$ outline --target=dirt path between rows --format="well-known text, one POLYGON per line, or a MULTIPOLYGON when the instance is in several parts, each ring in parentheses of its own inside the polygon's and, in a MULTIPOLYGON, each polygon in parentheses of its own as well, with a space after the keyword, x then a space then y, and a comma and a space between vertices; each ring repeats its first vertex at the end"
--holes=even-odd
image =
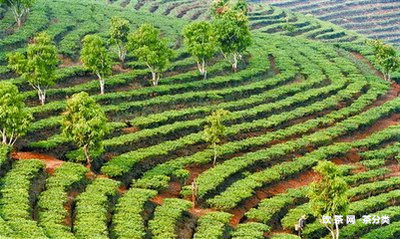
POLYGON ((65 162, 54 157, 49 155, 36 153, 28 152, 13 152, 11 155, 12 158, 18 160, 27 160, 36 159, 41 161, 45 164, 47 173, 53 174, 55 170, 56 169, 62 165, 65 162))
POLYGON ((320 179, 320 175, 312 170, 308 170, 303 172, 292 178, 285 180, 279 182, 265 188, 257 190, 255 195, 251 198, 245 201, 241 207, 229 212, 234 215, 231 220, 231 225, 236 226, 240 223, 246 212, 252 208, 258 205, 261 200, 271 197, 278 194, 285 193, 289 189, 293 189, 308 185, 309 184, 320 179))

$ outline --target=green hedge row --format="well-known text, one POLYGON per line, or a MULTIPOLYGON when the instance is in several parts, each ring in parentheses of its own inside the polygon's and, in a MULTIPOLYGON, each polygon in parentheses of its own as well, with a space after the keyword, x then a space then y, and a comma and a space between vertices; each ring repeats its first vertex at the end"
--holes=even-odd
POLYGON ((86 191, 80 194, 76 199, 76 217, 74 223, 74 232, 77 239, 81 239, 94 238, 98 239, 105 238, 103 239, 109 238, 108 225, 110 205, 111 199, 117 195, 117 188, 120 183, 111 179, 103 178, 98 178, 93 181, 93 183, 87 186, 86 191))
POLYGON ((8 146, 4 145, 0 144, 0 176, 4 175, 10 163, 9 152, 10 154, 11 148, 8 146))
POLYGON ((66 162, 60 167, 55 170, 55 174, 48 178, 46 184, 46 190, 40 194, 38 205, 39 207, 39 224, 44 230, 46 235, 50 238, 55 238, 71 239, 75 238, 72 233, 70 227, 64 224, 64 221, 69 214, 64 207, 68 200, 68 193, 73 189, 84 184, 85 175, 89 170, 79 164, 66 162))
MULTIPOLYGON (((220 156, 231 154, 238 152, 252 146, 263 145, 273 140, 282 139, 289 136, 308 132, 309 130, 322 125, 329 125, 333 123, 337 120, 345 118, 358 112, 375 100, 377 96, 381 94, 383 90, 375 90, 377 89, 368 91, 368 93, 362 96, 353 103, 352 106, 331 113, 326 116, 307 121, 303 123, 291 126, 285 129, 278 130, 275 132, 271 132, 261 136, 246 139, 239 141, 229 142, 220 146, 220 156)), ((204 164, 210 162, 213 154, 212 150, 205 150, 190 156, 179 158, 173 160, 157 166, 153 169, 145 173, 143 177, 137 182, 137 186, 141 184, 145 187, 149 187, 154 188, 151 182, 158 181, 155 185, 159 186, 164 184, 166 186, 170 176, 174 174, 174 172, 182 169, 186 166, 192 164, 204 164), (161 179, 165 183, 160 183, 161 179), (157 178, 157 180, 153 180, 153 178, 157 178)), ((215 187, 209 187, 212 191, 215 187)), ((210 180, 211 185, 213 180, 210 180)))
POLYGON ((224 236, 226 235, 228 227, 229 222, 232 217, 232 214, 227 213, 223 212, 212 212, 200 217, 197 222, 196 232, 195 233, 193 237, 195 239, 205 239, 203 238, 212 239, 220 239, 225 238, 224 236))
POLYGON ((155 210, 154 214, 154 218, 150 220, 148 226, 152 234, 151 238, 158 239, 173 239, 177 238, 176 228, 182 218, 185 211, 189 209, 192 205, 192 203, 188 201, 180 199, 174 198, 166 198, 161 206, 158 206, 155 210))
POLYGON ((239 224, 236 229, 231 235, 232 235, 232 239, 265 239, 264 234, 270 230, 270 229, 271 228, 264 224, 260 223, 253 222, 249 222, 247 223, 239 224))
MULTIPOLYGON (((203 132, 196 132, 173 141, 164 141, 163 143, 145 148, 143 148, 120 155, 107 162, 102 168, 102 172, 112 176, 120 176, 128 172, 139 162, 146 158, 157 155, 167 155, 176 149, 197 143, 203 142, 203 132)), ((240 132, 249 131, 253 129, 269 128, 298 117, 320 111, 326 107, 331 107, 336 105, 340 100, 341 95, 339 94, 334 96, 329 105, 327 104, 318 102, 311 107, 298 108, 292 111, 281 113, 283 114, 274 115, 266 119, 262 119, 250 122, 230 126, 227 131, 227 136, 235 135, 240 132), (304 110, 308 108, 308 112, 304 110)), ((250 109, 231 113, 227 120, 234 120, 241 119, 244 117, 255 117, 266 112, 272 112, 297 103, 306 101, 313 97, 317 97, 321 94, 325 94, 340 85, 330 87, 330 86, 320 89, 310 90, 308 94, 298 93, 297 95, 278 102, 260 105, 250 109)), ((361 84, 355 84, 354 87, 359 87, 361 84)), ((352 91, 348 94, 352 96, 352 91)))
MULTIPOLYGON (((369 198, 351 203, 347 215, 355 215, 357 219, 364 215, 378 211, 383 209, 391 205, 398 205, 400 198, 400 190, 395 190, 387 193, 380 194, 376 196, 369 197, 369 198)), ((302 234, 307 238, 321 238, 325 236, 328 232, 324 226, 318 221, 307 225, 302 234)))
POLYGON ((398 238, 400 235, 400 222, 398 221, 394 222, 393 222, 389 225, 373 230, 367 234, 361 237, 361 239, 381 239, 394 238, 398 238))
POLYGON ((143 189, 131 188, 121 197, 116 205, 115 210, 112 221, 112 230, 116 237, 120 239, 140 239, 145 238, 146 234, 146 230, 143 215, 145 211, 145 206, 149 199, 156 196, 157 192, 155 191, 143 189))
POLYGON ((42 239, 47 238, 44 233, 43 229, 39 227, 32 217, 32 204, 31 197, 36 193, 30 190, 36 179, 38 179, 44 175, 44 169, 45 165, 41 162, 37 160, 25 160, 15 162, 11 171, 8 172, 0 181, 0 192, 1 196, 0 201, 0 215, 6 222, 12 230, 12 235, 8 235, 12 238, 35 238, 42 239))
MULTIPOLYGON (((235 166, 230 165, 229 172, 227 167, 221 166, 221 168, 227 169, 220 173, 227 173, 231 175, 236 172, 259 161, 266 161, 286 154, 300 148, 310 145, 317 145, 329 143, 332 139, 348 133, 360 128, 370 125, 380 119, 394 112, 400 112, 400 97, 384 104, 379 107, 374 108, 355 116, 346 119, 329 128, 317 132, 300 139, 282 144, 275 145, 269 149, 260 157, 245 157, 241 160, 234 159, 226 162, 235 162, 235 166)), ((234 207, 244 199, 252 196, 255 189, 267 183, 296 173, 315 164, 319 160, 324 158, 311 159, 306 156, 307 159, 298 164, 291 162, 283 164, 275 169, 271 168, 261 172, 255 173, 244 179, 237 181, 229 187, 221 194, 213 198, 208 200, 210 204, 217 207, 226 209, 234 207)), ((224 178, 219 174, 215 174, 219 176, 212 178, 224 178)), ((200 193, 200 185, 198 183, 200 193)))
MULTIPOLYGON (((340 234, 341 238, 353 238, 355 237, 362 238, 361 235, 365 234, 369 231, 373 229, 377 228, 381 226, 380 224, 365 224, 361 221, 356 220, 355 224, 346 225, 341 229, 340 234)), ((395 223, 396 220, 397 222, 400 218, 400 207, 398 206, 392 206, 394 207, 389 207, 384 209, 380 211, 374 212, 371 216, 377 215, 378 216, 389 216, 390 218, 391 224, 395 223)), ((394 238, 392 237, 381 237, 384 238, 394 238)), ((374 237, 374 239, 378 238, 380 237, 374 237)))

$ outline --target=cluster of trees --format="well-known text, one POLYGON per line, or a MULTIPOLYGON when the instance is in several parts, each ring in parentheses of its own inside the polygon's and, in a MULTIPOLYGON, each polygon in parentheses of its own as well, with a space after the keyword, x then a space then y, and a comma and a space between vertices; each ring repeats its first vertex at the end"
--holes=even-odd
POLYGON ((242 55, 251 44, 251 35, 247 15, 248 9, 246 1, 240 0, 236 1, 224 0, 217 0, 212 3, 211 11, 212 19, 211 23, 204 21, 191 23, 183 29, 184 42, 189 53, 193 55, 197 60, 197 64, 200 74, 206 78, 206 62, 211 58, 219 51, 223 54, 223 56, 232 64, 232 68, 235 72, 238 67, 238 62, 242 57, 242 55))
MULTIPOLYGON (((236 71, 239 60, 242 54, 251 43, 251 37, 248 25, 247 12, 247 4, 243 1, 215 1, 212 6, 213 18, 212 22, 196 22, 189 25, 183 30, 184 42, 189 52, 197 59, 197 63, 200 73, 206 77, 206 61, 211 58, 220 50, 226 59, 232 63, 232 68, 236 71)), ((144 24, 135 31, 130 33, 130 23, 126 19, 114 17, 111 21, 110 37, 109 42, 117 47, 119 60, 123 65, 128 51, 140 61, 147 65, 152 74, 152 84, 157 85, 160 79, 160 75, 167 67, 174 54, 163 37, 159 29, 149 24, 144 24)), ((82 149, 88 165, 90 165, 92 152, 102 152, 101 141, 108 132, 107 124, 107 118, 99 105, 85 92, 81 92, 72 96, 67 102, 67 106, 62 118, 61 128, 64 136, 73 142, 82 149)), ((46 97, 46 91, 55 83, 57 66, 59 62, 57 48, 51 36, 42 31, 29 43, 25 52, 17 52, 8 55, 9 68, 25 79, 38 93, 40 103, 45 105, 46 97)), ((14 145, 17 139, 25 134, 29 125, 33 119, 32 115, 25 105, 24 100, 17 87, 10 83, 0 83, 0 131, 3 144, 14 145)), ((82 41, 82 48, 80 54, 80 58, 85 67, 92 71, 99 79, 101 94, 104 94, 105 78, 112 74, 112 60, 106 42, 99 35, 86 35, 82 41)), ((204 138, 214 150, 214 165, 217 158, 217 146, 225 130, 223 123, 224 118, 229 112, 219 109, 206 119, 208 123, 204 131, 204 138)), ((7 1, 3 0, 0 2, 27 13, 34 1, 7 1)))
POLYGON ((376 63, 381 69, 384 76, 385 80, 390 81, 391 81, 391 73, 395 71, 400 68, 400 57, 397 53, 396 49, 393 47, 389 45, 384 44, 384 42, 380 40, 373 40, 368 42, 369 45, 373 47, 375 65, 376 63))
MULTIPOLYGON (((83 150, 87 163, 90 167, 91 161, 91 152, 101 152, 102 148, 101 143, 104 137, 108 133, 107 120, 105 114, 99 105, 85 92, 81 92, 72 96, 67 102, 67 106, 62 118, 62 129, 63 135, 74 143, 83 150)), ((16 86, 7 82, 0 82, 0 125, 1 143, 7 145, 13 146, 18 138, 26 134, 29 126, 33 119, 33 117, 31 113, 24 103, 24 98, 19 92, 16 86)))
MULTIPOLYGON (((232 64, 232 68, 235 72, 238 67, 238 62, 247 48, 251 43, 251 36, 247 16, 247 6, 245 1, 215 1, 212 6, 213 18, 212 22, 195 22, 187 26, 183 31, 184 41, 188 52, 196 58, 199 71, 206 78, 207 72, 206 67, 207 61, 220 51, 223 55, 232 64)), ((148 67, 152 75, 151 81, 152 85, 158 85, 162 72, 166 70, 174 54, 167 41, 162 35, 159 29, 149 24, 144 24, 135 31, 130 33, 130 24, 128 20, 114 16, 111 20, 110 38, 109 42, 117 47, 119 59, 123 66, 128 51, 136 58, 148 67)), ((57 48, 51 37, 44 31, 36 36, 23 53, 19 52, 8 55, 9 63, 9 68, 26 79, 33 88, 37 90, 41 104, 45 104, 47 89, 55 83, 55 73, 58 63, 58 55, 57 48)), ((101 95, 105 90, 105 78, 112 74, 112 60, 107 46, 107 42, 98 35, 86 35, 82 41, 82 48, 80 54, 80 59, 85 67, 98 77, 101 95)), ((22 5, 15 8, 31 5, 33 1, 6 1, 7 5, 16 2, 22 5)))

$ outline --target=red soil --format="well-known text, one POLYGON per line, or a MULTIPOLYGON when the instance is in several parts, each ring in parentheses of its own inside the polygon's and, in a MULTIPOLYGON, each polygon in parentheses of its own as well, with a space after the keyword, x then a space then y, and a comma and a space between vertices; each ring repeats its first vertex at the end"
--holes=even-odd
POLYGON ((199 176, 200 174, 209 169, 213 167, 213 165, 211 164, 204 164, 206 165, 202 165, 186 167, 186 171, 187 169, 189 172, 189 176, 187 180, 186 179, 186 184, 189 185, 193 182, 193 180, 199 176))
POLYGON ((395 163, 388 166, 388 167, 391 171, 391 173, 387 176, 390 177, 396 177, 400 176, 400 164, 396 162, 395 163))
POLYGON ((212 212, 216 212, 217 210, 209 208, 205 209, 201 208, 193 208, 189 209, 189 211, 191 214, 198 216, 196 217, 200 217, 207 214, 212 212))
POLYGON ((113 73, 119 74, 120 73, 125 73, 130 71, 132 70, 128 68, 124 68, 119 64, 115 65, 112 68, 113 73))
POLYGON ((11 155, 12 158, 18 160, 24 160, 37 159, 45 163, 46 167, 46 172, 50 173, 50 174, 54 173, 55 169, 61 166, 64 162, 54 157, 49 155, 36 153, 28 152, 13 152, 11 155))
POLYGON ((140 130, 138 127, 131 127, 127 128, 123 128, 122 131, 123 133, 127 134, 134 133, 140 130))
POLYGON ((364 130, 359 131, 355 132, 352 134, 342 138, 337 141, 342 142, 351 142, 357 140, 363 139, 372 134, 375 132, 380 131, 390 126, 399 124, 400 120, 400 114, 394 114, 387 118, 386 118, 379 120, 364 130))
POLYGON ((64 208, 68 213, 68 214, 64 220, 65 225, 69 226, 70 228, 72 225, 72 219, 71 214, 72 210, 72 206, 74 199, 78 196, 79 192, 77 191, 73 191, 68 194, 66 205, 65 203, 64 208))
POLYGON ((162 204, 165 198, 178 198, 180 195, 181 187, 180 183, 176 182, 170 182, 169 184, 169 188, 163 191, 154 197, 151 201, 157 204, 162 204))
POLYGON ((260 201, 268 197, 271 197, 275 195, 283 193, 292 188, 298 188, 309 184, 320 179, 320 175, 311 170, 307 171, 299 174, 294 178, 282 181, 279 182, 267 188, 268 189, 264 188, 257 191, 255 196, 245 201, 243 207, 235 209, 230 212, 234 215, 231 220, 231 225, 235 226, 239 224, 245 213, 252 208, 258 205, 260 201))
POLYGON ((81 65, 81 62, 77 61, 79 62, 73 60, 70 58, 66 56, 62 55, 61 56, 60 54, 59 59, 63 62, 58 66, 62 68, 65 67, 67 67, 81 65))

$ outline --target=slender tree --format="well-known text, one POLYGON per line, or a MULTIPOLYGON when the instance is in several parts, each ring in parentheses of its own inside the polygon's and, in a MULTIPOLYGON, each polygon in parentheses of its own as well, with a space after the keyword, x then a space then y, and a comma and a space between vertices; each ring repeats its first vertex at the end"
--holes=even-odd
POLYGON ((397 52, 392 46, 384 44, 383 41, 379 40, 373 40, 368 43, 373 47, 374 50, 375 62, 382 70, 385 80, 390 81, 391 79, 391 73, 396 70, 400 68, 400 58, 397 53, 397 52))
POLYGON ((128 35, 128 50, 132 51, 133 55, 138 58, 141 62, 145 63, 151 72, 152 74, 152 85, 158 85, 160 78, 160 74, 167 69, 168 64, 173 57, 173 52, 170 48, 169 50, 166 40, 161 38, 160 31, 152 25, 148 24, 144 24, 138 29, 132 33, 128 35))
POLYGON ((111 20, 111 30, 110 28, 111 43, 115 44, 118 48, 118 55, 121 62, 122 63, 124 63, 126 55, 127 50, 126 49, 127 39, 130 29, 129 25, 129 21, 123 18, 115 17, 114 16, 111 20))
POLYGON ((316 183, 312 183, 310 187, 309 197, 314 216, 321 219, 321 223, 329 230, 333 239, 339 239, 339 221, 334 217, 337 216, 344 215, 347 211, 349 203, 349 199, 347 194, 348 186, 337 166, 335 166, 332 162, 322 161, 313 169, 322 175, 322 180, 316 183))
POLYGON ((30 11, 30 9, 36 1, 37 0, 0 0, 0 4, 4 4, 10 8, 13 14, 15 21, 17 24, 18 28, 21 27, 26 18, 30 11))
POLYGON ((204 138, 210 145, 210 146, 214 151, 213 165, 217 164, 216 163, 218 153, 218 149, 217 148, 222 136, 225 134, 226 126, 222 123, 225 118, 229 113, 228 111, 221 109, 214 111, 210 116, 207 117, 207 124, 204 129, 204 138))
POLYGON ((28 45, 26 53, 22 53, 18 52, 13 54, 8 54, 9 64, 9 68, 10 68, 29 82, 32 87, 37 90, 39 99, 42 105, 45 104, 47 89, 55 84, 55 72, 58 62, 58 56, 57 49, 51 38, 47 33, 44 32, 39 34, 34 38, 33 42, 28 45))
POLYGON ((251 36, 247 16, 240 12, 231 11, 224 14, 224 17, 214 19, 213 25, 215 30, 217 41, 219 42, 219 46, 225 58, 231 63, 233 71, 237 71, 238 66, 238 62, 242 57, 242 55, 251 44, 252 43, 251 36))
POLYGON ((19 92, 17 87, 13 84, 0 81, 0 131, 2 139, 1 144, 14 145, 17 139, 25 134, 29 126, 32 119, 32 115, 25 106, 23 97, 19 92))
POLYGON ((82 49, 80 55, 81 60, 86 68, 92 71, 98 78, 100 85, 101 94, 104 94, 105 77, 109 76, 112 72, 112 68, 111 59, 108 52, 104 42, 99 36, 95 35, 88 35, 84 37, 82 49))
POLYGON ((68 100, 66 110, 63 114, 61 123, 62 127, 62 132, 65 137, 75 143, 80 148, 83 150, 88 167, 91 167, 92 160, 91 156, 91 152, 101 152, 103 148, 101 143, 104 137, 109 132, 106 123, 107 119, 100 105, 99 105, 85 92, 80 92, 82 93, 75 94, 68 100))
POLYGON ((195 22, 185 27, 183 33, 184 37, 184 41, 189 53, 195 57, 197 61, 197 66, 200 73, 205 79, 207 75, 206 65, 206 61, 212 57, 216 52, 216 47, 217 43, 214 32, 210 23, 206 22, 195 22))

